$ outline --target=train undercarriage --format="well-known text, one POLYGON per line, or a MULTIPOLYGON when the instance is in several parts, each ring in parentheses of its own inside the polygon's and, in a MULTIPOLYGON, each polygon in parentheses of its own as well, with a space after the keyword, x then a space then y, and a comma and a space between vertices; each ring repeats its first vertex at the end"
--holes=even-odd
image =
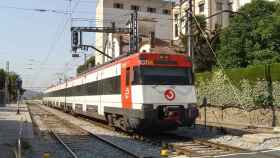
POLYGON ((181 126, 191 126, 195 122, 195 118, 188 116, 187 110, 181 105, 163 105, 159 106, 154 110, 152 105, 144 105, 144 110, 128 110, 113 108, 106 108, 105 106, 104 116, 98 114, 96 109, 89 112, 84 112, 81 106, 76 105, 74 110, 71 103, 59 103, 47 102, 43 104, 45 105, 54 108, 73 115, 78 115, 85 116, 92 119, 101 121, 108 124, 109 126, 117 128, 127 132, 148 133, 158 133, 158 132, 175 130, 181 126))

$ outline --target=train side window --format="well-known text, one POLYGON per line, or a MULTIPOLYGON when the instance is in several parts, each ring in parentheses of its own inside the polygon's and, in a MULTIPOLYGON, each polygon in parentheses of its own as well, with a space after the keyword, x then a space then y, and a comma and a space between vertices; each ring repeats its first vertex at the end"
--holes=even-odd
POLYGON ((130 85, 130 68, 127 68, 126 71, 126 86, 130 85))

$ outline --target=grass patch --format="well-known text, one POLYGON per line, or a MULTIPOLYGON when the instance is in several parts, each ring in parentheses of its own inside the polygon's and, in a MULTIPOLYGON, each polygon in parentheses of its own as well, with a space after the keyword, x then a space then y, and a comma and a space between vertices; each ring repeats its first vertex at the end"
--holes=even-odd
MULTIPOLYGON (((260 80, 265 80, 265 65, 255 65, 245 68, 239 68, 229 69, 225 69, 225 72, 227 75, 231 80, 234 85, 238 86, 240 82, 241 81, 245 79, 246 80, 253 84, 257 81, 260 80)), ((212 78, 214 73, 212 72, 205 72, 201 73, 196 73, 195 75, 197 84, 199 84, 201 82, 206 82, 213 79, 212 78)), ((278 63, 274 64, 271 64, 271 73, 272 81, 280 81, 280 64, 278 63)))

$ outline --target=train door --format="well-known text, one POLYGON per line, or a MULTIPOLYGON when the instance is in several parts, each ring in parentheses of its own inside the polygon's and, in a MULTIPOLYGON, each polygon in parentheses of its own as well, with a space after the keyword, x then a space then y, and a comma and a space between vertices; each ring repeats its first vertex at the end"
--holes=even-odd
POLYGON ((121 76, 121 84, 122 106, 125 109, 131 109, 132 105, 131 92, 131 81, 132 79, 131 74, 133 70, 132 71, 132 67, 126 66, 126 64, 124 64, 122 65, 121 76))
POLYGON ((98 83, 97 87, 98 86, 97 90, 98 96, 97 94, 99 106, 98 107, 98 114, 100 115, 104 115, 104 107, 102 103, 103 88, 102 75, 102 71, 100 71, 96 74, 98 75, 97 77, 98 83))

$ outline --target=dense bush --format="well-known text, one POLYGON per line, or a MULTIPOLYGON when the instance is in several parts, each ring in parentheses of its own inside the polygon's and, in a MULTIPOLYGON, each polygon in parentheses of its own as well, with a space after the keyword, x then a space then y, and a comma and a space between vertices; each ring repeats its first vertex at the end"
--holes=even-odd
MULTIPOLYGON (((243 69, 237 69, 225 70, 226 75, 220 70, 216 71, 212 73, 208 72, 196 74, 196 79, 198 102, 201 105, 204 97, 206 97, 211 105, 219 106, 224 107, 237 107, 249 111, 253 109, 257 108, 261 106, 266 106, 267 100, 269 95, 267 89, 267 82, 264 76, 264 66, 259 66, 251 67, 243 69)), ((273 91, 274 105, 280 106, 280 73, 279 68, 280 64, 274 64, 271 70, 271 75, 273 79, 273 91)))
POLYGON ((77 71, 76 69, 77 75, 78 75, 84 72, 85 72, 92 67, 96 66, 95 65, 95 56, 90 57, 84 64, 83 64, 79 66, 78 65, 77 71))
MULTIPOLYGON (((264 76, 265 70, 265 66, 263 65, 253 65, 255 66, 250 66, 246 68, 238 68, 228 69, 224 70, 224 71, 234 85, 239 87, 239 82, 244 79, 249 81, 250 83, 254 83, 260 80, 265 80, 265 74, 264 76)), ((271 76, 273 81, 280 81, 280 64, 275 63, 277 64, 271 64, 271 76)), ((198 73, 196 74, 196 78, 198 85, 202 81, 208 80, 209 78, 212 79, 215 73, 209 72, 204 72, 202 73, 198 73)))

